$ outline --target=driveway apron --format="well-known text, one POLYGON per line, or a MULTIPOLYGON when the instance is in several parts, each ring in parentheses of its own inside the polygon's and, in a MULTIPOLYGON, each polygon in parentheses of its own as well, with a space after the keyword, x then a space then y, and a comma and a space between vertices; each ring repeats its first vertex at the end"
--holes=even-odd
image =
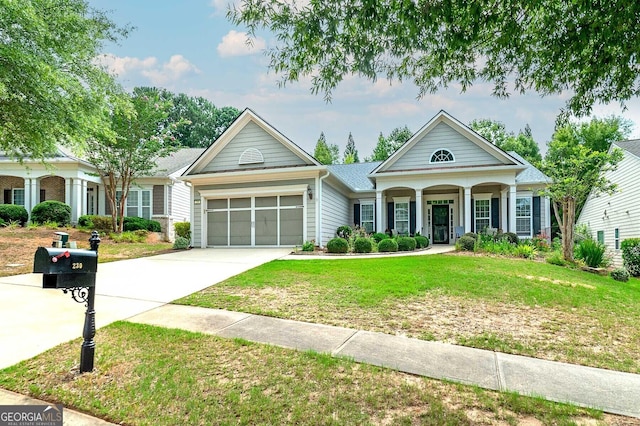
MULTIPOLYGON (((195 249, 150 257, 99 264, 96 279, 96 326, 100 328, 115 321, 126 319, 203 289, 254 267, 286 255, 291 249, 195 249)), ((0 320, 3 325, 0 329, 0 369, 32 357, 59 344, 82 336, 85 308, 84 304, 74 302, 69 294, 63 294, 62 290, 42 289, 42 275, 38 273, 0 278, 0 320)), ((99 345, 99 331, 97 341, 99 345)))

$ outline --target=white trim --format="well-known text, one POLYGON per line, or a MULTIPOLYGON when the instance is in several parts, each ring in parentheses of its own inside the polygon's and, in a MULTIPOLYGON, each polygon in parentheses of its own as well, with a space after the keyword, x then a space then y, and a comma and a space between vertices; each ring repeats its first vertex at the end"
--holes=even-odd
POLYGON ((264 157, 260 150, 256 148, 246 148, 240 156, 238 160, 238 165, 259 164, 264 163, 264 157))
POLYGON ((366 199, 362 200, 357 200, 359 201, 360 211, 360 224, 359 224, 361 228, 363 227, 362 222, 363 224, 363 215, 362 210, 363 206, 372 206, 373 208, 372 215, 372 219, 370 220, 365 221, 367 222, 371 222, 372 224, 372 233, 377 231, 376 230, 376 201, 371 199, 366 199))
POLYGON ((533 199, 532 195, 523 195, 519 192, 516 196, 516 231, 517 235, 522 236, 527 236, 531 237, 533 233, 533 218, 534 214, 533 207, 533 199), (517 232, 517 222, 519 218, 525 218, 528 216, 517 216, 517 203, 518 199, 522 199, 529 200, 529 233, 521 232, 517 232))
POLYGON ((299 185, 291 185, 262 187, 257 187, 230 189, 204 190, 199 191, 201 196, 208 199, 240 198, 246 196, 295 195, 303 195, 308 189, 308 184, 301 184, 299 185))
POLYGON ((396 203, 407 202, 407 203, 410 202, 411 198, 412 197, 392 197, 392 198, 395 204, 396 203))
POLYGON ((444 163, 446 164, 455 163, 455 156, 452 151, 446 148, 438 148, 433 151, 429 157, 429 164, 435 164, 444 163), (434 155, 440 151, 445 151, 450 154, 453 159, 454 160, 444 161, 432 161, 434 155))
MULTIPOLYGON (((491 198, 477 198, 474 193, 473 210, 473 223, 474 227, 473 228, 475 233, 479 233, 483 230, 478 230, 478 223, 477 225, 478 220, 488 220, 488 224, 487 228, 491 228, 492 223, 491 222, 492 215, 491 208, 491 198), (477 214, 476 205, 480 201, 488 201, 488 217, 482 217, 478 218, 477 214)), ((486 195, 485 193, 481 195, 486 195)))
POLYGON ((493 197, 493 193, 473 193, 472 196, 475 200, 484 200, 489 199, 490 201, 493 197))

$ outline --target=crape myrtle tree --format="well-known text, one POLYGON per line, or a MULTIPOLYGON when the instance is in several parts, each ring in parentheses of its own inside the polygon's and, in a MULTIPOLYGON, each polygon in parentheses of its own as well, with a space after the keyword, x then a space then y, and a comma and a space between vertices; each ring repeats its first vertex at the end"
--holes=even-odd
POLYGON ((85 0, 0 0, 0 150, 20 159, 26 156, 41 159, 55 152, 57 142, 72 145, 82 144, 88 136, 108 129, 109 123, 104 119, 110 93, 118 89, 114 79, 96 63, 95 58, 99 55, 104 42, 114 42, 127 35, 130 28, 116 26, 105 13, 91 8, 85 0))
POLYGON ((478 81, 490 83, 495 97, 507 97, 511 92, 522 93, 533 90, 542 95, 565 93, 569 95, 565 114, 588 115, 594 103, 624 102, 640 94, 640 76, 637 59, 640 55, 640 1, 576 2, 549 0, 385 0, 334 0, 314 1, 282 0, 242 0, 240 4, 230 10, 228 16, 233 23, 247 27, 252 38, 262 29, 270 30, 279 42, 266 52, 270 60, 270 68, 280 75, 282 84, 310 77, 313 92, 323 94, 327 100, 346 75, 359 75, 374 81, 380 77, 395 81, 411 80, 416 84, 419 97, 456 83, 464 91, 478 81))
POLYGON ((110 115, 113 137, 92 138, 87 143, 86 158, 98 171, 104 184, 107 201, 111 205, 113 231, 122 233, 123 229, 126 204, 130 188, 138 177, 149 175, 156 167, 156 160, 169 155, 177 149, 178 145, 172 132, 179 123, 165 124, 172 106, 170 101, 162 100, 158 91, 141 90, 137 87, 131 95, 123 93, 116 98, 110 115))
POLYGON ((611 142, 627 138, 630 132, 630 123, 618 117, 612 117, 604 119, 593 119, 587 123, 568 123, 556 129, 548 146, 547 152, 540 168, 552 181, 542 193, 551 199, 553 211, 561 232, 563 256, 566 260, 573 262, 575 222, 589 194, 593 196, 613 193, 617 188, 605 176, 606 172, 615 169, 622 156, 622 151, 618 149, 610 150, 611 142))

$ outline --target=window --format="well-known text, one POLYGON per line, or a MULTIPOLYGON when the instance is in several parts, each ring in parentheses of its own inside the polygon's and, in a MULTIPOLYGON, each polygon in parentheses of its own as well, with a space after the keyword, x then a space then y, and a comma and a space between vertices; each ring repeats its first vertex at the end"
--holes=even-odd
POLYGON ((13 197, 12 203, 16 205, 24 206, 25 204, 25 193, 24 188, 16 188, 12 190, 13 194, 12 193, 13 197))
POLYGON ((454 162, 455 160, 453 154, 449 151, 445 149, 439 149, 434 152, 431 157, 430 162, 431 163, 450 162, 454 162))
POLYGON ((254 148, 248 148, 243 152, 239 158, 238 163, 240 165, 255 164, 259 164, 264 163, 264 158, 262 153, 258 149, 254 148))
MULTIPOLYGON (((130 190, 126 202, 125 216, 130 217, 141 217, 145 219, 151 219, 151 190, 130 190)), ((117 190, 116 196, 119 205, 122 196, 122 192, 117 190)))
POLYGON ((374 204, 372 203, 360 204, 360 226, 365 229, 367 233, 374 233, 374 204))
POLYGON ((519 234, 531 235, 532 225, 532 200, 529 196, 524 198, 516 198, 516 233, 519 234))
POLYGON ((599 243, 604 244, 604 231, 597 231, 597 240, 599 243))
POLYGON ((394 216, 395 220, 395 226, 396 232, 400 235, 409 235, 409 201, 403 201, 401 202, 395 202, 395 212, 394 216))
POLYGON ((615 249, 618 250, 620 249, 620 241, 619 232, 619 228, 615 228, 614 231, 614 241, 615 249))
POLYGON ((475 201, 475 231, 478 233, 483 232, 486 228, 490 227, 490 199, 480 199, 475 201))

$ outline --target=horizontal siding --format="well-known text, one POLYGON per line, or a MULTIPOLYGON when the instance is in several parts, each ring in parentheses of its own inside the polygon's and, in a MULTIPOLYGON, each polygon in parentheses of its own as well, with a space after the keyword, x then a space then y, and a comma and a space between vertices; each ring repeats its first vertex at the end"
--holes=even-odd
POLYGON ((327 242, 335 236, 336 231, 339 226, 346 225, 354 226, 349 211, 351 205, 348 198, 333 187, 325 182, 323 182, 322 193, 322 243, 326 246, 327 242))
POLYGON ((597 231, 604 231, 604 238, 605 244, 613 259, 615 265, 622 266, 621 250, 615 250, 615 228, 619 229, 620 242, 629 238, 640 238, 640 189, 640 181, 637 177, 640 167, 639 159, 625 152, 625 157, 619 164, 617 170, 608 172, 607 177, 611 182, 617 184, 617 192, 611 196, 603 195, 596 197, 589 196, 577 223, 589 225, 594 238, 597 238, 597 231))
POLYGON ((467 166, 489 164, 501 164, 502 162, 488 153, 466 138, 445 123, 439 123, 410 149, 406 152, 388 169, 389 171, 400 170, 406 170, 467 166), (455 158, 455 163, 449 163, 429 164, 430 159, 434 151, 444 148, 452 152, 455 158))
POLYGON ((250 169, 258 167, 280 167, 304 165, 306 162, 296 155, 285 146, 266 132, 266 131, 253 122, 249 122, 216 156, 201 172, 215 172, 233 170, 241 170, 250 169), (264 163, 258 164, 239 165, 238 162, 241 155, 247 148, 256 148, 261 152, 264 158, 264 163))
POLYGON ((182 222, 183 221, 190 221, 190 188, 182 183, 177 183, 173 185, 171 193, 172 199, 171 207, 172 205, 171 217, 176 221, 182 222))

